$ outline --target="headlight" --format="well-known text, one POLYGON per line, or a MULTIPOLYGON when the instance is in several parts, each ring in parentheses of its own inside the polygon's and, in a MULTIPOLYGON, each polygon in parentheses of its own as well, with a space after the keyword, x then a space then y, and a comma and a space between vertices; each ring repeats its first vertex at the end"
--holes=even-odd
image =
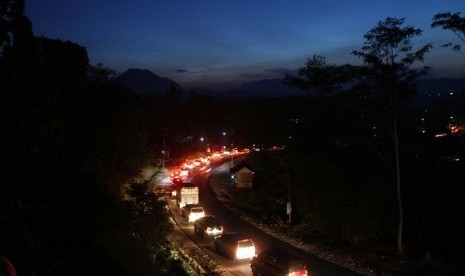
POLYGON ((239 259, 248 259, 252 258, 255 254, 255 247, 253 246, 249 246, 251 247, 239 247, 236 251, 236 258, 239 259))

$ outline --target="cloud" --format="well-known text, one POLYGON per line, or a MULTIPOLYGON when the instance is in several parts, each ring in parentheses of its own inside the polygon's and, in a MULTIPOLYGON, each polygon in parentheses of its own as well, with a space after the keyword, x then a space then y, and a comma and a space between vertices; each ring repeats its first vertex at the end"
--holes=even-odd
POLYGON ((187 73, 188 71, 184 69, 178 69, 173 72, 177 73, 187 73))
POLYGON ((239 78, 244 79, 254 80, 258 79, 262 79, 269 78, 269 75, 260 73, 246 73, 242 74, 238 74, 239 78))
POLYGON ((284 77, 285 74, 296 74, 297 70, 295 70, 283 67, 278 67, 274 68, 270 68, 261 70, 264 72, 260 73, 247 73, 241 74, 238 76, 242 79, 252 80, 263 79, 268 79, 275 78, 279 77, 280 78, 284 77))
POLYGON ((274 68, 264 69, 264 72, 269 73, 275 73, 283 75, 286 74, 295 74, 296 72, 296 70, 295 69, 291 69, 283 67, 276 67, 278 68, 274 68))

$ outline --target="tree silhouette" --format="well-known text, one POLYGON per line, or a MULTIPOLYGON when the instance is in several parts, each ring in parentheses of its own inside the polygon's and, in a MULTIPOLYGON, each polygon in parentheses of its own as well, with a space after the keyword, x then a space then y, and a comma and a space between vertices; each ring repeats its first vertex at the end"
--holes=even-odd
MULTIPOLYGON (((433 18, 433 22, 430 27, 435 28, 440 27, 443 29, 452 31, 465 45, 465 18, 460 16, 460 12, 452 14, 449 12, 445 13, 440 13, 436 14, 433 18)), ((457 52, 463 53, 462 48, 461 50, 461 45, 457 44, 448 43, 443 45, 443 47, 449 47, 453 50, 457 52)))
POLYGON ((25 15, 25 0, 6 0, 4 1, 0 1, 0 49, 4 51, 8 48, 14 45, 23 45, 27 43, 32 39, 33 35, 32 29, 32 25, 30 21, 25 15))
POLYGON ((313 55, 313 57, 308 59, 305 67, 299 68, 297 75, 286 74, 284 80, 285 84, 296 87, 309 90, 311 89, 322 92, 326 94, 336 92, 342 90, 342 85, 349 82, 351 78, 349 73, 350 66, 339 66, 327 64, 325 56, 313 55))
POLYGON ((426 74, 429 68, 425 67, 418 71, 409 68, 413 63, 424 60, 424 56, 431 47, 430 43, 413 52, 413 46, 411 42, 413 38, 421 35, 422 31, 410 26, 403 27, 404 19, 388 18, 383 21, 378 22, 377 26, 373 28, 363 36, 366 40, 360 51, 353 51, 352 54, 361 58, 368 67, 368 80, 371 84, 373 88, 373 93, 385 103, 385 108, 389 115, 393 141, 395 164, 395 169, 394 169, 397 186, 397 195, 399 218, 397 243, 399 255, 403 255, 403 249, 402 240, 404 219, 401 186, 401 170, 399 144, 399 112, 401 99, 407 96, 413 81, 420 76, 426 74))

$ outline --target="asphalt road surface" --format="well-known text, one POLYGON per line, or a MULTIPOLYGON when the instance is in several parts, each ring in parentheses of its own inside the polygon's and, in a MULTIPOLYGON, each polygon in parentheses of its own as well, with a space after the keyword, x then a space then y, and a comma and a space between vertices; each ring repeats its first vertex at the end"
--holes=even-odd
MULTIPOLYGON (((222 221, 225 232, 237 232, 244 233, 250 236, 254 242, 257 252, 270 248, 280 248, 292 253, 303 258, 306 262, 309 275, 313 276, 360 275, 360 274, 317 257, 290 244, 274 237, 264 232, 240 218, 239 216, 225 206, 218 200, 213 192, 209 189, 208 184, 209 174, 197 173, 189 180, 199 186, 199 200, 200 204, 204 209, 206 214, 216 216, 222 221)), ((252 275, 250 267, 250 260, 231 260, 215 252, 213 239, 206 237, 200 237, 194 233, 193 223, 187 223, 185 219, 181 216, 181 212, 172 198, 169 202, 174 218, 178 224, 190 238, 194 240, 204 251, 233 274, 238 276, 247 275, 252 275)), ((211 173, 216 173, 214 166, 211 173)))

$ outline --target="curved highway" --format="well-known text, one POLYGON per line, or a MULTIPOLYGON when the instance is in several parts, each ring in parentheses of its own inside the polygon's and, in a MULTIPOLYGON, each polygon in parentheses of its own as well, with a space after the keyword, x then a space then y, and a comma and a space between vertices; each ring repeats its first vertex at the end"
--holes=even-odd
MULTIPOLYGON (((199 186, 199 200, 200 204, 204 209, 206 214, 216 216, 223 222, 225 232, 239 232, 247 234, 253 239, 257 252, 270 248, 275 247, 283 249, 303 258, 306 262, 308 271, 310 276, 343 275, 361 275, 357 273, 319 258, 307 252, 293 246, 266 233, 245 221, 221 203, 210 189, 208 183, 210 174, 197 173, 189 180, 199 186)), ((231 260, 215 252, 213 238, 204 237, 200 237, 193 232, 193 223, 187 223, 181 215, 181 211, 176 206, 174 199, 169 201, 170 208, 177 223, 187 234, 193 240, 209 255, 232 273, 239 276, 246 275, 252 275, 249 260, 231 260)), ((214 166, 211 173, 217 173, 216 168, 220 166, 214 166)))

